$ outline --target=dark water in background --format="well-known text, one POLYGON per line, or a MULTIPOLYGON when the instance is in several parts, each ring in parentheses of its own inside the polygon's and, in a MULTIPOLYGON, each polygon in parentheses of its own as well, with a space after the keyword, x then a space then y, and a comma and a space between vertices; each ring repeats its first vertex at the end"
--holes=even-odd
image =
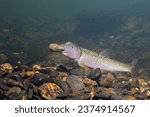
POLYGON ((113 50, 116 59, 128 62, 135 58, 138 58, 142 60, 149 60, 150 56, 150 37, 150 13, 149 15, 150 7, 149 9, 150 4, 149 0, 0 0, 0 47, 1 61, 9 61, 13 62, 19 60, 25 61, 36 60, 44 60, 47 56, 49 52, 48 47, 49 43, 55 42, 62 43, 68 41, 72 41, 78 44, 83 47, 99 52, 100 50, 107 49, 113 50))

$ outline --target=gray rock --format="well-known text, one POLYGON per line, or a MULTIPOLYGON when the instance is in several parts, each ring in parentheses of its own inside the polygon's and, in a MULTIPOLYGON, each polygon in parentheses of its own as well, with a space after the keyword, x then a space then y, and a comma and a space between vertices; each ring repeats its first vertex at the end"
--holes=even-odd
POLYGON ((68 80, 67 78, 67 83, 70 87, 72 90, 72 91, 76 91, 81 90, 85 88, 85 85, 84 85, 82 80, 80 76, 73 75, 69 75, 68 80))

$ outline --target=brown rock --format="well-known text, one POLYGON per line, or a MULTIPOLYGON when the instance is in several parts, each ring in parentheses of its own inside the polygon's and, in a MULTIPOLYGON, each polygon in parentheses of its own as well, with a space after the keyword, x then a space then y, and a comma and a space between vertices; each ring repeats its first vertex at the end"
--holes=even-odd
POLYGON ((45 99, 51 100, 52 99, 56 99, 57 96, 62 92, 64 91, 57 85, 53 83, 46 83, 44 84, 39 87, 39 91, 42 97, 45 99))
POLYGON ((64 50, 64 48, 60 45, 55 43, 51 43, 49 46, 49 48, 50 50, 60 52, 64 50))
POLYGON ((119 73, 115 75, 117 76, 116 77, 117 81, 119 81, 119 82, 128 80, 127 75, 125 74, 119 73))
POLYGON ((78 91, 74 91, 68 95, 70 96, 68 97, 73 97, 84 94, 85 92, 83 90, 79 90, 78 91))
POLYGON ((131 84, 132 89, 133 88, 139 88, 139 81, 137 79, 131 78, 127 81, 131 84))
POLYGON ((83 78, 82 80, 85 85, 88 86, 92 85, 93 86, 97 86, 98 85, 97 82, 92 80, 88 78, 83 78))
POLYGON ((22 96, 22 99, 20 100, 28 100, 28 96, 26 95, 22 96))
POLYGON ((125 100, 135 100, 137 99, 133 96, 127 96, 126 95, 125 100))
POLYGON ((30 77, 35 76, 33 75, 40 73, 38 71, 34 72, 36 71, 25 71, 27 72, 22 72, 19 74, 23 77, 30 77))
POLYGON ((40 70, 41 68, 41 66, 39 65, 34 65, 33 64, 32 69, 36 71, 36 70, 40 70))
POLYGON ((13 93, 18 93, 18 95, 21 91, 21 88, 16 86, 15 86, 11 88, 4 94, 7 96, 13 93))
POLYGON ((5 63, 0 65, 0 69, 3 71, 10 71, 10 73, 13 69, 12 65, 8 63, 5 63))
POLYGON ((130 90, 130 94, 133 95, 137 93, 139 93, 140 90, 137 88, 131 88, 130 90))
POLYGON ((106 74, 103 74, 100 79, 99 84, 100 86, 107 87, 113 87, 113 86, 115 82, 115 77, 110 73, 106 74))
POLYGON ((145 92, 145 90, 150 89, 148 86, 148 84, 144 79, 140 79, 138 80, 139 82, 139 88, 141 93, 145 92))
POLYGON ((113 94, 114 96, 115 92, 113 88, 101 88, 103 89, 99 92, 96 92, 95 95, 96 98, 103 99, 110 99, 113 94))
POLYGON ((147 90, 145 93, 147 97, 150 97, 150 90, 147 90))
POLYGON ((10 86, 18 86, 22 88, 24 88, 24 84, 23 86, 22 82, 17 81, 12 79, 7 79, 3 82, 6 84, 10 86))

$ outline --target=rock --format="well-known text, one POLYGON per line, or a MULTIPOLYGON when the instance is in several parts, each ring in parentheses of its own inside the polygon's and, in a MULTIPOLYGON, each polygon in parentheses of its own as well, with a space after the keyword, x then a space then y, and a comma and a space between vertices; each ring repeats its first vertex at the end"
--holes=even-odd
POLYGON ((41 96, 33 94, 33 99, 39 100, 43 100, 43 98, 41 96))
POLYGON ((80 66, 80 70, 84 72, 84 74, 86 77, 92 72, 90 68, 86 66, 82 67, 83 66, 80 66))
POLYGON ((83 90, 77 90, 79 91, 74 91, 69 94, 69 97, 75 97, 80 95, 80 96, 84 94, 86 92, 83 90))
POLYGON ((49 49, 53 51, 60 52, 64 50, 64 48, 60 45, 55 43, 51 43, 49 46, 49 49))
POLYGON ((38 86, 44 83, 50 82, 54 82, 53 81, 52 77, 51 79, 49 75, 45 74, 37 74, 33 76, 34 77, 29 78, 30 83, 32 83, 38 86))
POLYGON ((74 75, 84 77, 84 72, 79 69, 72 69, 69 73, 70 75, 74 75))
POLYGON ((110 93, 102 91, 103 92, 96 93, 95 96, 96 98, 101 99, 110 99, 111 95, 110 93))
POLYGON ((0 90, 1 88, 4 92, 5 91, 9 90, 10 87, 6 85, 8 84, 5 84, 1 83, 4 81, 0 82, 0 90))
POLYGON ((120 82, 123 81, 127 81, 128 80, 128 76, 125 74, 119 73, 117 74, 116 75, 116 80, 120 82))
POLYGON ((31 88, 29 88, 28 93, 27 95, 28 99, 32 99, 33 95, 33 89, 31 88))
POLYGON ((57 71, 62 72, 68 72, 69 71, 64 65, 60 65, 57 67, 57 71))
POLYGON ((40 72, 36 71, 37 72, 33 71, 27 71, 25 72, 21 72, 20 75, 22 77, 31 77, 40 72))
POLYGON ((148 86, 148 82, 147 84, 144 79, 138 79, 139 83, 139 88, 141 93, 145 92, 145 90, 150 89, 148 86))
POLYGON ((123 99, 128 100, 135 100, 137 99, 133 96, 127 96, 123 99))
POLYGON ((133 95, 139 93, 140 90, 137 88, 131 88, 130 90, 130 94, 133 95))
POLYGON ((59 85, 63 90, 66 94, 69 94, 71 90, 66 81, 61 80, 56 82, 58 83, 56 84, 60 84, 59 85))
POLYGON ((20 72, 25 71, 27 70, 21 67, 23 66, 20 65, 18 65, 14 67, 14 72, 20 72))
POLYGON ((7 63, 2 64, 0 66, 0 70, 5 71, 7 71, 12 72, 13 68, 11 64, 7 63))
POLYGON ((6 96, 4 96, 4 92, 1 88, 0 91, 0 99, 2 99, 6 96))
POLYGON ((142 100, 147 99, 147 98, 146 94, 140 93, 136 93, 138 94, 134 94, 134 97, 137 99, 142 100))
POLYGON ((113 88, 102 88, 102 90, 98 92, 96 92, 95 97, 96 97, 100 99, 110 99, 113 94, 114 96, 115 92, 113 88))
POLYGON ((36 70, 40 70, 41 68, 41 66, 40 65, 36 65, 36 64, 32 66, 32 69, 36 71, 36 70))
POLYGON ((107 87, 113 87, 115 82, 115 77, 110 73, 106 74, 102 74, 102 75, 99 81, 98 82, 100 86, 107 87))
POLYGON ((65 63, 69 63, 71 59, 65 56, 60 53, 56 52, 51 52, 48 57, 49 58, 56 63, 60 63, 61 64, 65 63))
POLYGON ((53 69, 52 71, 51 69, 51 74, 49 76, 52 78, 54 78, 58 76, 59 74, 59 72, 53 69))
POLYGON ((121 94, 119 93, 121 92, 117 92, 117 93, 111 96, 111 100, 123 100, 124 98, 125 97, 121 94))
POLYGON ((62 92, 64 91, 57 85, 53 83, 44 83, 46 84, 42 84, 39 88, 40 95, 45 99, 52 100, 52 99, 56 99, 57 96, 62 92))
POLYGON ((114 87, 116 90, 120 90, 125 89, 130 90, 132 88, 130 83, 126 82, 127 81, 124 81, 116 83, 114 87))
POLYGON ((21 100, 23 96, 26 96, 27 94, 26 90, 21 90, 21 92, 19 93, 13 93, 8 96, 8 99, 13 100, 21 100))
POLYGON ((84 85, 81 77, 74 75, 69 75, 68 79, 67 80, 67 84, 71 87, 72 91, 76 91, 81 90, 85 88, 85 85, 84 85))
POLYGON ((84 78, 82 79, 84 84, 86 85, 84 86, 97 86, 98 85, 97 82, 88 78, 84 78))
POLYGON ((6 75, 7 75, 7 71, 2 71, 0 68, 0 77, 2 77, 6 75))
POLYGON ((120 94, 125 95, 123 96, 129 95, 129 90, 127 89, 122 89, 121 91, 120 89, 120 94))
MULTIPOLYGON (((41 69, 37 71, 41 72, 40 73, 44 74, 51 75, 52 71, 49 69, 41 69)), ((53 73, 52 76, 54 73, 53 71, 53 73)), ((54 74, 54 76, 55 76, 55 75, 54 74)))
POLYGON ((131 85, 132 88, 139 88, 139 81, 136 79, 130 78, 128 81, 131 85))
POLYGON ((101 70, 98 68, 93 71, 88 75, 86 76, 89 78, 93 80, 94 80, 98 81, 101 76, 101 70))
POLYGON ((145 93, 146 96, 149 97, 150 97, 150 90, 146 90, 145 93))
POLYGON ((18 93, 18 95, 21 91, 21 89, 22 88, 15 86, 11 88, 4 94, 7 96, 8 96, 13 93, 18 93))
POLYGON ((11 79, 7 79, 3 82, 9 86, 18 86, 22 88, 24 88, 24 84, 23 86, 22 82, 19 82, 15 80, 11 79))
POLYGON ((71 100, 89 100, 91 98, 91 94, 89 93, 85 93, 87 94, 83 94, 69 98, 71 100))
POLYGON ((21 100, 28 100, 28 96, 27 95, 23 95, 21 98, 21 100))

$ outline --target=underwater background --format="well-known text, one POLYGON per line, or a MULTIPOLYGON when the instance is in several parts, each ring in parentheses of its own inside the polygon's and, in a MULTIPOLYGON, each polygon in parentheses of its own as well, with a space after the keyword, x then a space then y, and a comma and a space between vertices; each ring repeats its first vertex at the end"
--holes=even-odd
POLYGON ((0 0, 0 99, 5 100, 7 99, 12 100, 55 100, 53 99, 62 100, 140 100, 150 100, 150 12, 150 0, 0 0), (106 67, 108 68, 112 66, 116 69, 119 65, 128 70, 126 71, 118 72, 104 71, 102 67, 94 69, 87 67, 80 66, 76 61, 65 56, 61 52, 57 52, 51 48, 59 47, 63 49, 58 45, 69 41, 73 42, 83 48, 100 53, 107 54, 107 56, 98 56, 98 63, 97 60, 97 54, 93 57, 92 52, 88 55, 84 49, 81 49, 80 58, 85 56, 89 57, 91 61, 87 61, 88 65, 84 60, 86 66, 90 66, 93 62, 99 65, 105 63, 106 67), (121 63, 112 61, 114 60, 122 62, 121 63), (53 47, 48 45, 50 44, 55 46, 53 47), (122 63, 128 63, 126 64, 120 64, 122 63))
POLYGON ((51 43, 63 43, 69 41, 77 43, 80 46, 98 52, 107 49, 111 50, 113 55, 115 59, 128 63, 137 57, 139 60, 139 64, 140 68, 149 69, 150 67, 150 13, 149 15, 150 7, 150 0, 123 0, 125 1, 117 0, 63 0, 26 0, 22 1, 18 0, 0 0, 0 63, 9 62, 14 64, 18 61, 25 63, 33 61, 43 61, 48 57, 49 53, 48 45, 51 43))

